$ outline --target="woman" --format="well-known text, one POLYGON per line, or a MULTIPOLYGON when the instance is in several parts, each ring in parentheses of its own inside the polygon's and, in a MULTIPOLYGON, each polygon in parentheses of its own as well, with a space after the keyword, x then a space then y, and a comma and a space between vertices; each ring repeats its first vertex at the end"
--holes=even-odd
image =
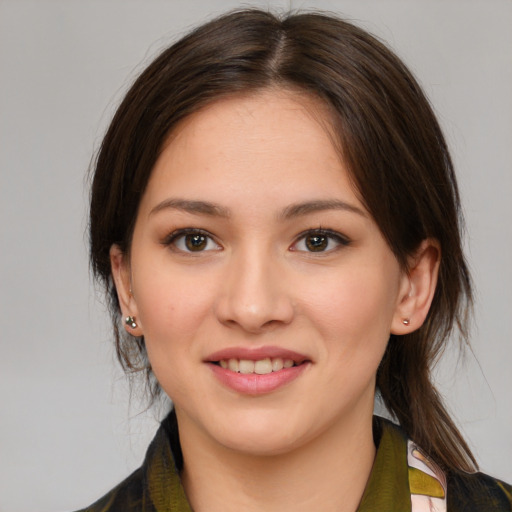
POLYGON ((421 89, 405 67, 388 49, 362 30, 336 18, 315 14, 292 15, 281 19, 263 11, 249 10, 229 14, 202 26, 162 53, 140 76, 122 102, 105 137, 97 161, 91 197, 91 255, 94 271, 109 293, 118 356, 127 371, 144 370, 155 394, 161 389, 173 400, 173 407, 150 447, 143 466, 88 510, 349 510, 512 510, 512 488, 476 471, 475 459, 445 409, 430 379, 430 369, 456 324, 466 337, 467 312, 471 302, 471 282, 461 248, 459 198, 451 161, 440 128, 421 89), (376 390, 400 427, 372 415, 376 390))

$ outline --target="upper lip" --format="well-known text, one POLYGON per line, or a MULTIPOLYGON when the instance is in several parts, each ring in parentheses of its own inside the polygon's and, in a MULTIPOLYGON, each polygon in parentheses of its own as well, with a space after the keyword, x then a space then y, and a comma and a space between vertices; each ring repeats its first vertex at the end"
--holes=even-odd
POLYGON ((292 360, 295 364, 300 364, 310 359, 306 356, 294 351, 274 346, 267 346, 263 347, 252 348, 242 347, 233 347, 222 349, 211 354, 204 360, 207 362, 217 362, 222 360, 237 359, 250 360, 255 361, 268 358, 272 359, 275 358, 288 359, 292 360))

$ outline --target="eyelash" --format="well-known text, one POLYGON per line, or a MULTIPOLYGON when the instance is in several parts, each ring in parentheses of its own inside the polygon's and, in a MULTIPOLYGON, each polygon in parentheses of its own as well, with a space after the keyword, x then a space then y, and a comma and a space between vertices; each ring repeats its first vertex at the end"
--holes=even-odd
POLYGON ((325 237, 326 239, 334 241, 337 245, 336 247, 330 249, 317 251, 302 251, 312 254, 316 252, 322 254, 329 253, 337 249, 341 246, 345 247, 350 245, 351 241, 347 237, 343 235, 338 232, 332 230, 321 228, 317 228, 315 229, 309 229, 305 231, 298 235, 297 240, 292 246, 292 250, 299 250, 294 248, 302 241, 306 241, 307 237, 312 237, 316 236, 321 237, 325 237))
POLYGON ((205 237, 207 239, 206 244, 213 242, 217 247, 221 247, 214 239, 210 233, 204 230, 196 228, 186 228, 177 230, 171 233, 163 240, 162 244, 165 246, 171 247, 176 251, 188 254, 194 254, 194 252, 200 253, 205 251, 201 250, 197 251, 187 250, 177 247, 177 241, 182 237, 185 241, 185 237, 188 235, 205 237))
MULTIPOLYGON (((291 251, 299 251, 309 253, 329 253, 335 250, 340 246, 348 246, 352 242, 346 237, 338 232, 322 228, 310 229, 304 231, 298 235, 295 241, 290 248, 291 251), (317 251, 311 250, 302 250, 296 248, 299 243, 306 240, 308 236, 312 237, 316 236, 325 238, 329 241, 334 241, 338 246, 317 251)), ((187 234, 206 238, 206 248, 210 242, 214 243, 218 248, 220 246, 209 232, 198 228, 187 228, 177 230, 169 234, 162 242, 163 245, 170 247, 177 251, 189 254, 205 252, 204 248, 198 251, 188 250, 177 247, 177 243, 182 237, 185 241, 187 234)))

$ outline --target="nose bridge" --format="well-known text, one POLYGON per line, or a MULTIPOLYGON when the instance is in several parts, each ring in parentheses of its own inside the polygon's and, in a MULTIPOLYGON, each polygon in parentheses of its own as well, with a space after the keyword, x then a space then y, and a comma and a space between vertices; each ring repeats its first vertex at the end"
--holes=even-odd
POLYGON ((245 330, 252 332, 256 332, 281 323, 289 323, 293 315, 293 307, 290 292, 286 284, 286 273, 283 263, 278 256, 274 254, 271 248, 263 244, 253 243, 233 252, 226 272, 217 312, 220 321, 232 324, 237 324, 245 330))

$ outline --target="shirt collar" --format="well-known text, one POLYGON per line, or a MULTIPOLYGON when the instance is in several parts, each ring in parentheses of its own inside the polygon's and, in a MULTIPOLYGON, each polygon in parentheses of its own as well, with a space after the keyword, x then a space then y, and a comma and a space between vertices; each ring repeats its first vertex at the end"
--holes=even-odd
MULTIPOLYGON (((374 416, 374 438, 378 449, 372 470, 357 512, 411 512, 411 501, 408 478, 407 449, 407 439, 399 427, 382 418, 374 416)), ((155 510, 155 512, 192 512, 179 477, 183 464, 175 413, 171 412, 162 424, 148 450, 145 462, 145 492, 144 503, 151 503, 152 507, 144 507, 143 510, 155 510)))
POLYGON ((377 451, 372 470, 357 512, 373 512, 377 510, 381 512, 411 512, 411 500, 409 486, 407 456, 407 438, 401 429, 396 425, 380 417, 374 416, 374 438, 377 445, 377 451))

